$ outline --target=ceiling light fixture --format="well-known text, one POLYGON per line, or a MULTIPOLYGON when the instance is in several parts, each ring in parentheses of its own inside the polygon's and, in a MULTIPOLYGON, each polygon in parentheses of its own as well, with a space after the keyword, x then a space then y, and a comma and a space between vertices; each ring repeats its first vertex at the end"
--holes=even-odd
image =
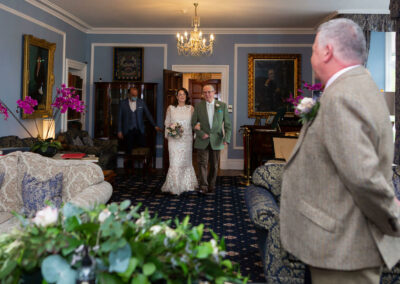
POLYGON ((177 44, 178 54, 188 56, 188 55, 195 56, 207 55, 211 55, 213 51, 214 37, 212 33, 209 38, 209 44, 203 36, 202 31, 199 30, 200 24, 200 18, 197 14, 198 3, 194 3, 195 9, 195 14, 192 25, 193 29, 188 36, 186 30, 182 36, 179 32, 177 35, 177 44))

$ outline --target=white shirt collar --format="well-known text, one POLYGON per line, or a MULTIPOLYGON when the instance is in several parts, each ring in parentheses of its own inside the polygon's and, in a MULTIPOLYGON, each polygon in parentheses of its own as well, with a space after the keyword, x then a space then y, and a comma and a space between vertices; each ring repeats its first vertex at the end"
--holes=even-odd
POLYGON ((211 102, 206 101, 207 105, 214 105, 215 99, 211 102))
POLYGON ((329 85, 331 85, 338 77, 346 72, 359 66, 362 66, 358 64, 359 65, 355 65, 344 68, 340 70, 330 77, 327 82, 325 86, 325 89, 327 89, 329 85))

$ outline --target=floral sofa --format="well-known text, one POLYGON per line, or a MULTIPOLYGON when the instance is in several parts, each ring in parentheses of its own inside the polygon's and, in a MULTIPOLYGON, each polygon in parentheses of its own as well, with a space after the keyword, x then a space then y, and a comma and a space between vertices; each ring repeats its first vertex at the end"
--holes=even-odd
POLYGON ((85 161, 72 161, 56 160, 44 157, 34 153, 17 151, 4 156, 0 156, 0 175, 2 175, 2 182, 0 185, 0 233, 8 232, 12 228, 18 224, 18 220, 12 214, 12 212, 21 212, 23 207, 22 192, 22 181, 25 175, 28 174, 40 180, 47 180, 62 172, 62 202, 70 202, 83 207, 92 207, 97 204, 104 204, 110 199, 112 192, 112 188, 110 184, 104 181, 103 173, 100 167, 93 163, 85 161))
MULTIPOLYGON (((253 184, 246 189, 245 198, 250 217, 256 228, 258 241, 264 268, 264 272, 267 283, 280 283, 284 284, 311 283, 309 272, 306 265, 284 250, 281 245, 280 238, 279 213, 282 173, 284 164, 268 163, 257 168, 253 174, 253 184)), ((400 283, 400 262, 390 271, 384 268, 380 282, 383 284, 391 284, 400 283)), ((400 198, 400 165, 393 167, 393 181, 397 197, 400 198)))

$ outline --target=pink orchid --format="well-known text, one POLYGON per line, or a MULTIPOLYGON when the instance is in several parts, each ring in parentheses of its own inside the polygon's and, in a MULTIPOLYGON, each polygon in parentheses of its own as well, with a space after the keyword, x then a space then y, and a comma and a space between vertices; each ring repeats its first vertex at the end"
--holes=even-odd
POLYGON ((17 100, 17 105, 22 109, 25 114, 31 114, 35 111, 34 108, 34 107, 38 105, 38 104, 37 100, 34 99, 29 96, 26 96, 24 100, 17 100))
POLYGON ((7 120, 9 116, 7 108, 0 102, 0 114, 3 114, 4 116, 4 120, 7 120))
MULTIPOLYGON (((75 92, 76 92, 73 87, 67 88, 65 84, 61 84, 61 89, 57 88, 57 94, 54 99, 51 105, 56 111, 52 113, 51 118, 53 118, 53 122, 48 129, 48 133, 52 127, 55 127, 56 120, 60 118, 59 113, 66 113, 67 109, 71 109, 81 113, 85 111, 85 107, 84 103, 75 92)), ((17 103, 18 107, 22 109, 24 114, 31 114, 35 111, 34 107, 38 105, 38 101, 27 95, 23 100, 18 100, 17 103)), ((5 103, 0 100, 0 114, 4 114, 5 120, 9 117, 8 113, 10 112, 11 114, 16 120, 26 131, 32 138, 33 136, 14 113, 7 107, 5 103)), ((34 120, 39 137, 40 136, 36 121, 36 119, 34 120)))

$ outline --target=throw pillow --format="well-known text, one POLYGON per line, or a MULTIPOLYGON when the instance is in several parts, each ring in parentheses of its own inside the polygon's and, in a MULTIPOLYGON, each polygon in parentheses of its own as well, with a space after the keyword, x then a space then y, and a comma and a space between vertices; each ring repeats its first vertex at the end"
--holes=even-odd
POLYGON ((93 141, 90 136, 85 136, 82 138, 84 145, 88 146, 93 147, 94 145, 93 141))
POLYGON ((4 180, 5 174, 6 173, 0 173, 0 189, 4 180))
POLYGON ((73 138, 73 143, 71 143, 75 146, 84 146, 84 145, 82 141, 78 135, 74 140, 73 138))
POLYGON ((53 205, 60 209, 62 201, 62 190, 63 174, 64 173, 60 172, 53 177, 45 181, 40 181, 36 178, 26 173, 25 174, 22 183, 22 189, 23 211, 25 215, 29 217, 33 217, 37 211, 42 209, 42 208, 46 207, 46 201, 50 201, 53 205))

